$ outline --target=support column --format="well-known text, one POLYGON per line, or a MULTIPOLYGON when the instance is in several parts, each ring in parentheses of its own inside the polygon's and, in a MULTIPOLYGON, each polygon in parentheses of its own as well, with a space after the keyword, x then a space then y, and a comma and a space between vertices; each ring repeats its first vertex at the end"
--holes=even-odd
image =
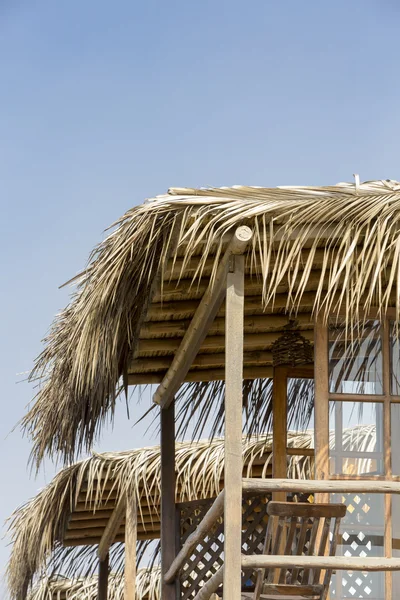
POLYGON ((161 600, 176 600, 177 594, 177 587, 175 582, 168 584, 164 582, 164 575, 168 570, 174 560, 177 553, 176 542, 176 518, 175 495, 176 478, 175 473, 175 406, 174 401, 167 408, 161 408, 161 487, 162 491, 161 498, 161 571, 162 575, 161 594, 161 600))
POLYGON ((244 258, 241 254, 232 258, 232 268, 227 277, 226 310, 226 360, 225 377, 226 383, 225 406, 225 470, 224 474, 225 484, 224 527, 224 567, 223 598, 229 600, 240 600, 241 594, 242 496, 242 474, 243 468, 242 445, 242 397, 243 375, 243 337, 244 305, 244 258))
POLYGON ((108 600, 108 588, 109 566, 109 554, 107 554, 104 560, 100 560, 99 563, 98 589, 98 600, 108 600))
MULTIPOLYGON (((273 399, 272 403, 273 417, 273 477, 287 479, 287 368, 284 366, 278 366, 274 368, 273 377, 273 399)), ((286 492, 274 492, 273 499, 277 501, 286 501, 287 497, 286 492)))
POLYGON ((136 554, 137 532, 137 507, 136 496, 134 492, 133 495, 129 495, 127 499, 126 510, 125 535, 125 558, 124 581, 124 600, 136 600, 136 554))
MULTIPOLYGON (((329 478, 329 395, 328 352, 328 329, 322 315, 318 315, 314 327, 314 362, 315 386, 315 479, 323 480, 329 478)), ((329 502, 329 494, 318 494, 316 501, 321 502, 329 502)))

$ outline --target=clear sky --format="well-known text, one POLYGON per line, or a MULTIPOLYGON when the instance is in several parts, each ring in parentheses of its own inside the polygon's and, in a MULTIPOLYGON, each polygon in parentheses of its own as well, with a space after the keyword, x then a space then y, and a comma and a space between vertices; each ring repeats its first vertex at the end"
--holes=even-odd
MULTIPOLYGON (((351 179, 354 172, 363 179, 399 178, 400 101, 399 52, 400 10, 398 0, 246 0, 167 0, 120 0, 114 3, 103 0, 0 0, 0 109, 1 289, 0 300, 1 345, 0 520, 51 478, 55 468, 50 464, 34 479, 26 467, 30 446, 18 431, 8 434, 23 414, 35 391, 18 373, 28 371, 41 348, 41 341, 57 311, 65 305, 69 293, 57 287, 83 267, 90 250, 103 236, 102 230, 133 205, 172 186, 330 184, 351 179)), ((108 429, 96 449, 126 449, 154 442, 141 428, 132 428, 121 405, 114 430, 108 429)), ((0 572, 4 570, 9 550, 3 539, 0 550, 0 572)), ((134 417, 144 409, 132 402, 134 417)))

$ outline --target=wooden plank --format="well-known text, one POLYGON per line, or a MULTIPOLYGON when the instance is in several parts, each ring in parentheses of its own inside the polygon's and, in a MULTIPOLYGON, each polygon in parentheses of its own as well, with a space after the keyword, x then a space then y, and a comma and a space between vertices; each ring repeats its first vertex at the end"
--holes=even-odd
MULTIPOLYGON (((273 478, 286 478, 287 474, 287 377, 287 369, 283 366, 278 366, 274 368, 273 383, 273 398, 272 402, 273 418, 273 478)), ((286 501, 286 492, 274 492, 273 499, 277 501, 286 501)))
MULTIPOLYGON (((145 322, 142 326, 140 332, 140 340, 174 338, 182 338, 190 325, 190 319, 182 319, 184 320, 158 321, 145 322)), ((264 332, 282 331, 289 321, 289 316, 282 314, 273 314, 271 315, 251 315, 245 316, 244 323, 244 334, 264 332)), ((296 320, 300 331, 313 329, 314 323, 310 313, 301 313, 296 316, 296 320)), ((225 320, 222 316, 214 320, 209 329, 208 336, 214 336, 225 335, 225 320)))
MULTIPOLYGON (((388 480, 392 480, 392 459, 391 454, 392 450, 391 437, 391 406, 390 387, 391 369, 390 364, 391 360, 390 351, 390 321, 386 318, 383 323, 382 332, 382 356, 383 378, 383 390, 385 397, 383 409, 383 436, 384 466, 385 476, 388 480)), ((384 533, 384 555, 388 558, 392 557, 392 539, 393 535, 392 516, 392 496, 386 495, 384 499, 385 528, 384 533)), ((391 600, 393 593, 393 580, 392 573, 386 571, 385 576, 385 599, 391 600)))
POLYGON ((136 600, 136 555, 137 533, 137 504, 135 495, 133 494, 127 498, 126 509, 125 542, 125 557, 124 580, 124 600, 136 600))
POLYGON ((364 558, 324 556, 294 555, 289 556, 277 555, 242 555, 242 568, 247 569, 252 568, 256 569, 265 568, 281 568, 285 569, 294 568, 341 570, 347 570, 375 572, 384 571, 396 571, 400 570, 400 559, 396 558, 374 558, 368 557, 364 558))
MULTIPOLYGON (((321 314, 317 316, 314 331, 314 361, 315 383, 315 423, 314 427, 315 443, 315 480, 328 479, 329 475, 329 395, 328 352, 328 330, 321 314)), ((329 502, 329 497, 325 494, 316 498, 316 502, 329 502)))
MULTIPOLYGON (((219 369, 206 369, 189 371, 184 380, 186 382, 211 381, 218 381, 225 380, 225 371, 224 367, 219 369)), ((129 385, 141 385, 161 382, 163 377, 163 373, 158 373, 151 372, 147 373, 142 373, 128 374, 127 380, 129 385)), ((245 380, 251 380, 261 378, 270 378, 273 374, 273 369, 271 365, 265 365, 263 366, 245 367, 243 375, 245 380)))
POLYGON ((242 396, 243 374, 243 340, 244 298, 244 256, 235 256, 233 260, 233 271, 228 273, 226 285, 226 380, 225 407, 225 466, 224 473, 225 483, 224 530, 224 597, 233 600, 240 600, 241 586, 241 537, 242 515, 242 472, 243 468, 242 447, 242 396))
POLYGON ((207 334, 209 328, 216 316, 226 292, 225 285, 231 255, 243 253, 252 236, 252 232, 247 226, 237 228, 227 249, 220 262, 214 280, 211 281, 200 302, 191 323, 182 340, 181 344, 174 357, 172 363, 153 397, 154 402, 166 407, 170 404, 175 394, 186 376, 199 349, 207 334))
POLYGON ((177 553, 176 542, 176 519, 175 496, 176 479, 175 466, 175 405, 173 401, 167 408, 161 408, 161 487, 162 491, 161 498, 161 600, 176 600, 176 587, 175 582, 171 583, 166 583, 163 578, 172 564, 177 553))
POLYGON ((224 511, 224 492, 222 490, 196 529, 187 539, 164 577, 165 583, 171 583, 175 578, 177 574, 184 564, 198 543, 206 537, 212 527, 219 517, 221 517, 224 511))
POLYGON ((307 480, 285 479, 261 479, 243 478, 243 492, 265 493, 269 493, 277 491, 298 492, 327 494, 334 493, 372 493, 395 494, 400 494, 400 481, 374 480, 360 480, 356 481, 350 480, 307 480))
POLYGON ((108 589, 109 567, 109 555, 107 554, 104 559, 99 561, 99 565, 98 588, 98 600, 107 600, 108 596, 108 589))
POLYGON ((123 495, 119 500, 105 528, 100 541, 98 551, 98 556, 100 561, 104 561, 109 551, 111 545, 114 541, 124 519, 126 507, 126 499, 123 495))
MULTIPOLYGON (((157 355, 167 356, 174 355, 179 348, 181 343, 180 338, 158 338, 154 339, 139 340, 137 347, 135 356, 139 358, 157 355)), ((282 334, 283 330, 280 331, 253 333, 244 334, 244 351, 252 351, 270 349, 274 343, 282 334)), ((224 352, 225 348, 225 335, 219 335, 213 336, 207 335, 199 349, 198 354, 224 352)), ((314 335, 312 330, 302 331, 302 336, 310 341, 313 341, 314 335)))

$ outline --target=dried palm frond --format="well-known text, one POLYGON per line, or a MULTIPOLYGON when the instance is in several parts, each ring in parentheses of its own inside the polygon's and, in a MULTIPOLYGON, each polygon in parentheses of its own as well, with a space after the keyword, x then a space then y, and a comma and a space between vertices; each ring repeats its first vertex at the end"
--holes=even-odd
MULTIPOLYGON (((97 577, 69 579, 59 575, 55 575, 52 577, 46 577, 38 581, 28 596, 28 600, 97 600, 98 594, 98 581, 97 577)), ((160 600, 160 571, 159 567, 154 567, 150 569, 139 569, 137 573, 136 582, 136 600, 160 600)), ((108 600, 124 600, 124 580, 123 573, 111 573, 109 576, 108 593, 108 600)))
POLYGON ((112 416, 128 359, 138 342, 138 333, 149 303, 154 280, 164 272, 169 256, 173 259, 184 248, 183 271, 193 255, 202 255, 199 266, 193 276, 193 281, 199 280, 208 257, 213 261, 211 282, 215 274, 225 235, 238 225, 248 224, 255 233, 247 257, 263 284, 262 299, 263 307, 272 306, 281 282, 288 284, 286 312, 296 313, 309 280, 316 252, 323 250, 323 259, 317 282, 313 311, 324 313, 344 311, 348 322, 358 320, 361 311, 376 305, 382 312, 393 300, 399 315, 400 281, 400 184, 393 181, 378 181, 358 185, 344 184, 327 187, 269 188, 241 187, 214 189, 171 189, 169 193, 130 210, 116 223, 113 232, 93 251, 87 269, 77 278, 78 290, 69 305, 55 320, 31 375, 31 380, 39 380, 40 386, 35 403, 23 420, 22 427, 33 439, 33 459, 39 464, 45 455, 60 454, 65 461, 73 460, 82 449, 90 449, 104 420, 112 416), (301 253, 307 247, 307 260, 301 253))
MULTIPOLYGON (((54 477, 51 483, 10 517, 10 532, 13 545, 8 570, 8 579, 11 595, 16 598, 31 582, 35 574, 43 570, 71 575, 91 575, 98 565, 92 547, 69 548, 62 545, 69 517, 74 510, 78 498, 84 496, 93 513, 106 502, 110 491, 116 492, 117 497, 124 493, 135 494, 159 515, 161 486, 160 449, 156 446, 125 452, 99 454, 64 469, 54 477)), ((224 468, 224 439, 218 438, 211 441, 185 442, 176 444, 177 502, 218 496, 222 484, 224 468)), ((245 437, 243 441, 243 457, 249 475, 255 463, 262 459, 262 476, 266 476, 272 457, 272 435, 245 437)), ((311 478, 313 473, 312 458, 292 456, 289 465, 289 474, 293 477, 311 478)), ((309 448, 312 442, 312 435, 308 433, 301 434, 288 432, 288 445, 309 448)), ((111 557, 111 565, 114 570, 119 568, 123 549, 117 544, 111 557)), ((145 525, 139 509, 138 523, 145 525)))

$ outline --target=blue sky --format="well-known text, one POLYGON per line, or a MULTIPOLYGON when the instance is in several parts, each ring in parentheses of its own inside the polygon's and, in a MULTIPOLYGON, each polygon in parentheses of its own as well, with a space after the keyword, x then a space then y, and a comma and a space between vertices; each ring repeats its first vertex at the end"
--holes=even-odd
MULTIPOLYGON (((68 292, 57 287, 83 267, 91 248, 102 238, 104 228, 133 205, 172 186, 230 185, 329 184, 351 179, 358 172, 362 179, 399 178, 400 111, 399 40, 400 11, 395 0, 361 0, 326 2, 289 0, 207 1, 159 0, 106 2, 102 0, 44 1, 4 0, 0 1, 0 191, 2 226, 0 241, 1 280, 0 297, 2 418, 0 425, 1 480, 4 485, 0 499, 0 520, 51 478, 55 467, 48 463, 35 480, 28 470, 29 441, 10 431, 23 414, 35 391, 18 373, 29 371, 54 314, 67 303, 68 292)), ((109 427, 96 449, 125 449, 157 441, 127 420, 121 404, 113 431, 109 427)), ((6 564, 8 549, 4 539, 0 548, 0 573, 6 564)), ((134 417, 144 410, 132 403, 134 417)))

